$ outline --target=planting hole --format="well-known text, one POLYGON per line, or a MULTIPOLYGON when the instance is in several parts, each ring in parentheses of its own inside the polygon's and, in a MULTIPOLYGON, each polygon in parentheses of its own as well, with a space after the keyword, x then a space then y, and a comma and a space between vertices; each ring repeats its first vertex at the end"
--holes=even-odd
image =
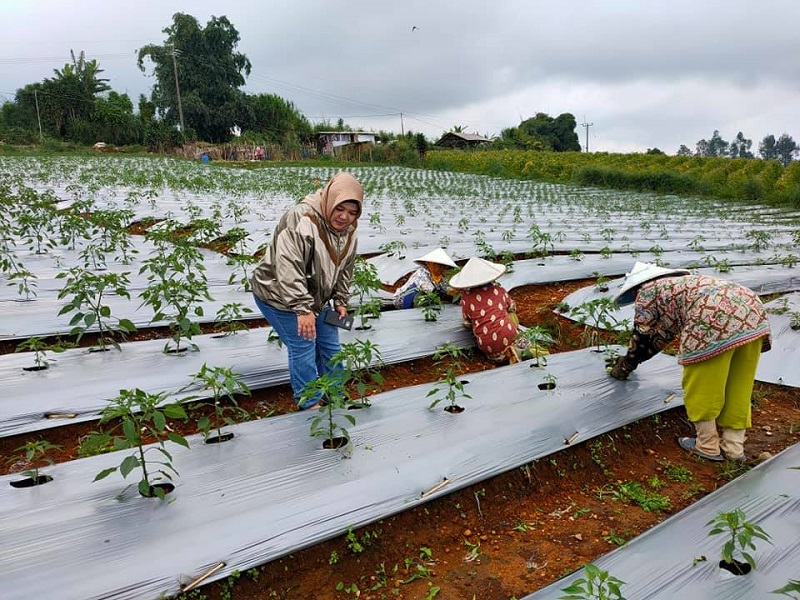
POLYGON ((171 348, 166 350, 167 355, 168 354, 181 354, 185 353, 188 349, 184 347, 185 348, 175 349, 171 348))
POLYGON ((722 560, 719 563, 719 568, 723 569, 737 576, 746 575, 751 571, 751 567, 748 563, 735 560, 733 562, 729 562, 722 560))
POLYGON ((324 440, 322 445, 324 449, 338 449, 346 446, 348 442, 348 438, 342 436, 340 437, 335 437, 328 439, 324 440))
POLYGON ((146 497, 154 498, 158 497, 156 490, 161 490, 165 496, 175 490, 175 486, 170 483, 158 483, 160 484, 151 485, 149 488, 149 493, 146 497))
POLYGON ((53 478, 51 476, 42 474, 35 478, 30 477, 20 480, 10 482, 10 485, 15 488, 27 488, 32 487, 50 482, 53 478))
POLYGON ((46 365, 36 365, 38 366, 23 367, 23 371, 34 372, 44 370, 48 368, 48 366, 46 365))
POLYGON ((545 382, 538 384, 538 389, 541 390, 552 390, 556 388, 556 383, 552 382, 545 382))
POLYGON ((216 444, 225 442, 229 441, 234 438, 235 434, 231 432, 227 432, 222 434, 218 436, 217 435, 208 437, 205 441, 206 444, 216 444))
POLYGON ((463 385, 469 384, 469 380, 460 380, 460 383, 463 385))
POLYGON ((458 405, 451 405, 444 408, 444 411, 448 412, 452 414, 457 414, 462 412, 466 409, 465 408, 458 405))
POLYGON ((372 326, 368 324, 366 324, 362 326, 356 326, 355 329, 361 331, 363 331, 368 330, 372 328, 372 326))
POLYGON ((88 350, 91 353, 95 353, 106 352, 110 350, 109 348, 99 347, 93 347, 88 350))

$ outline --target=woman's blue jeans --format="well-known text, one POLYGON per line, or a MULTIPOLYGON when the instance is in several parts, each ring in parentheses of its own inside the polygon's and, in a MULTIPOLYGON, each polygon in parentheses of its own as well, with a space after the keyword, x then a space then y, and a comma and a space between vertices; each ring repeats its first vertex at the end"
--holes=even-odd
POLYGON ((316 318, 316 339, 308 340, 300 336, 297 331, 297 315, 293 312, 276 309, 254 295, 256 305, 287 348, 290 380, 295 403, 303 410, 319 402, 322 397, 318 395, 301 403, 301 396, 307 383, 316 380, 321 374, 341 372, 341 365, 332 363, 332 357, 341 350, 338 328, 324 322, 325 312, 333 309, 326 306, 316 318))

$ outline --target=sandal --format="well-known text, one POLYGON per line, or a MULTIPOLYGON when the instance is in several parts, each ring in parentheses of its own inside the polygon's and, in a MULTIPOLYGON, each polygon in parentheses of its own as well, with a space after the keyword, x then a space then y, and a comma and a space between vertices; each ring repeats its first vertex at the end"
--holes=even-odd
POLYGON ((722 454, 712 455, 697 450, 696 445, 696 438, 685 437, 681 437, 677 439, 680 447, 689 452, 709 461, 720 462, 724 460, 722 454))

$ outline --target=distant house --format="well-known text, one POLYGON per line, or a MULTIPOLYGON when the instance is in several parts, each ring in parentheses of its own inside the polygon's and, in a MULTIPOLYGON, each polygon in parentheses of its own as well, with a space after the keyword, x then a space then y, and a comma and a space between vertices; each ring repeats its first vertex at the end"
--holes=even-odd
POLYGON ((359 147, 368 144, 375 144, 377 136, 375 133, 359 132, 332 131, 328 132, 317 132, 315 135, 316 144, 319 153, 330 154, 336 155, 336 148, 344 146, 354 145, 359 147))
POLYGON ((482 136, 475 134, 452 132, 448 132, 434 144, 438 147, 459 148, 469 148, 491 143, 491 140, 482 136))

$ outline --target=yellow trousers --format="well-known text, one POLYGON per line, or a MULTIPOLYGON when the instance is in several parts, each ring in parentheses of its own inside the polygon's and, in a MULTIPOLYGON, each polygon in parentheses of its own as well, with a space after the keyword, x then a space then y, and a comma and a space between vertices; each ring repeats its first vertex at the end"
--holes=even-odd
POLYGON ((682 378, 685 405, 690 422, 707 421, 715 421, 720 427, 738 430, 748 429, 751 425, 751 397, 763 340, 759 338, 743 346, 738 347, 705 361, 684 366, 682 378))

